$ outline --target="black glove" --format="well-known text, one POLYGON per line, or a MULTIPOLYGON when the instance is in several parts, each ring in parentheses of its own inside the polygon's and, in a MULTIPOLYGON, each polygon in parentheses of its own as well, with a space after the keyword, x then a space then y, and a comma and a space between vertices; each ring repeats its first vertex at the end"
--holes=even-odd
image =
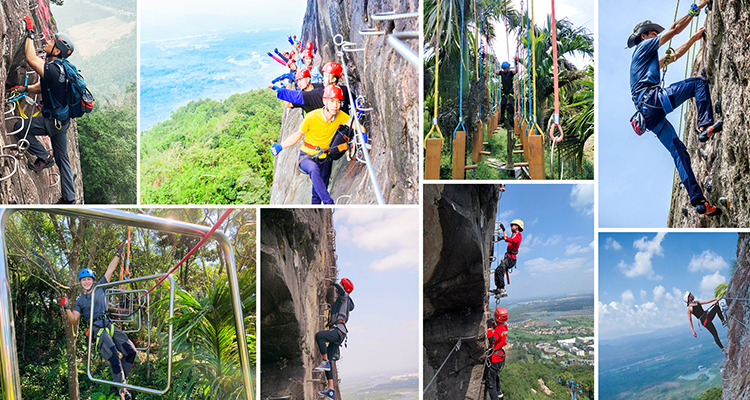
POLYGON ((501 222, 500 225, 500 229, 504 232, 505 232, 505 228, 503 224, 501 222))
POLYGON ((490 327, 494 326, 494 319, 491 318, 487 320, 487 326, 490 327))
POLYGON ((11 92, 16 92, 20 94, 26 92, 28 88, 26 87, 28 86, 19 85, 17 86, 15 86, 10 89, 11 92))
POLYGON ((122 258, 122 254, 124 250, 125 244, 126 242, 124 241, 122 242, 121 242, 115 254, 116 257, 122 258))

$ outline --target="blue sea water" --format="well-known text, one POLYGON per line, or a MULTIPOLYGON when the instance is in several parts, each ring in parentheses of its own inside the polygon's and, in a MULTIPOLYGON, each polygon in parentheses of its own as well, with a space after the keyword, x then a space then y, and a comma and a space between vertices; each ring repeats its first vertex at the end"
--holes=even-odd
POLYGON ((140 130, 147 130, 157 123, 168 119, 171 112, 193 100, 204 99, 223 100, 234 94, 268 86, 273 79, 289 70, 265 54, 275 48, 282 52, 291 49, 286 35, 294 33, 294 28, 277 28, 273 30, 224 33, 214 33, 161 40, 146 41, 141 43, 140 130))

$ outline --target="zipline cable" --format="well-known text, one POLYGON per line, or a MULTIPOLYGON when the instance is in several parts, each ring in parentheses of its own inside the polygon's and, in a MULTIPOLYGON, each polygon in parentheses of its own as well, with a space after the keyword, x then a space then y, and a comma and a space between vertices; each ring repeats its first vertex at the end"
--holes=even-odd
POLYGON ((139 297, 139 300, 153 291, 157 287, 165 280, 181 265, 194 253, 207 241, 209 240, 211 236, 231 213, 235 209, 229 208, 223 213, 217 221, 212 227, 193 248, 173 267, 162 277, 158 280, 156 284, 144 294, 139 297))

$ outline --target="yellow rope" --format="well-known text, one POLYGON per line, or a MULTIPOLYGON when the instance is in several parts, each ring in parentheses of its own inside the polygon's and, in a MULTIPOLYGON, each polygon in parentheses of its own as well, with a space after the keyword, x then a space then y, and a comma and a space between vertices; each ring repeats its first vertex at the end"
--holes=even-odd
POLYGON ((437 0, 437 35, 435 47, 435 73, 434 78, 435 78, 434 101, 434 109, 432 125, 431 129, 428 133, 424 140, 424 146, 427 147, 427 139, 429 139, 432 134, 432 132, 436 130, 441 140, 441 149, 444 142, 444 138, 437 123, 438 105, 438 95, 439 73, 439 57, 440 35, 440 0, 437 0))

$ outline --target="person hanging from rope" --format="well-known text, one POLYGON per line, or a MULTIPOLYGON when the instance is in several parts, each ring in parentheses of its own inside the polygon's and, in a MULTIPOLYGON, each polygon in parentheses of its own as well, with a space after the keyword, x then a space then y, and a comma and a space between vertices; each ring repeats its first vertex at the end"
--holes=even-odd
MULTIPOLYGON (((88 319, 91 314, 91 307, 94 315, 92 338, 102 357, 110 363, 110 371, 114 382, 125 384, 136 358, 136 349, 132 342, 110 319, 107 312, 107 305, 104 289, 98 288, 97 285, 109 283, 113 273, 117 267, 124 251, 125 240, 119 246, 103 277, 95 284, 95 274, 91 269, 87 268, 80 271, 78 275, 79 282, 84 289, 84 293, 76 299, 74 307, 71 311, 67 298, 63 297, 60 302, 65 309, 69 321, 72 325, 76 324, 81 316, 88 319), (96 291, 96 303, 92 305, 91 299, 93 291, 96 291), (119 356, 118 351, 123 355, 122 360, 119 356)), ((122 388, 119 393, 122 400, 130 400, 131 396, 126 388, 122 388)))
POLYGON ((492 350, 489 360, 489 370, 486 376, 486 388, 491 400, 500 399, 504 397, 500 384, 499 373, 504 367, 505 359, 505 352, 504 347, 507 343, 508 328, 506 324, 508 320, 508 311, 502 307, 498 307, 494 313, 494 320, 488 320, 488 326, 489 328, 487 334, 489 345, 492 350))
POLYGON ((513 79, 518 69, 518 60, 517 56, 514 60, 514 66, 511 70, 510 64, 506 61, 502 62, 500 70, 495 70, 495 74, 500 75, 501 81, 501 105, 499 125, 504 125, 505 117, 507 112, 507 120, 511 122, 514 120, 514 112, 515 114, 514 106, 513 79))
POLYGON ((666 31, 659 25, 646 20, 636 25, 627 42, 628 49, 635 47, 630 67, 630 83, 632 99, 637 111, 631 120, 634 129, 639 136, 646 130, 652 131, 671 154, 682 182, 697 213, 711 216, 720 215, 722 211, 707 201, 694 175, 687 149, 665 116, 689 99, 694 98, 697 110, 698 140, 705 143, 712 135, 721 131, 723 122, 714 123, 713 109, 708 81, 702 76, 689 78, 664 88, 660 70, 684 55, 692 45, 705 35, 705 28, 701 27, 689 40, 675 50, 669 49, 665 56, 659 57, 658 49, 684 30, 709 0, 700 0, 697 4, 693 3, 688 14, 678 20, 666 31))
POLYGON ((353 290, 353 283, 348 278, 344 278, 338 283, 333 283, 336 290, 337 296, 330 313, 330 318, 326 327, 327 329, 316 333, 315 339, 323 360, 321 364, 314 369, 317 371, 324 371, 327 379, 327 390, 317 392, 322 396, 331 400, 335 400, 335 394, 333 378, 330 361, 337 361, 341 345, 348 333, 346 325, 349 318, 349 314, 355 307, 350 295, 353 290))
POLYGON ((683 301, 685 301, 687 305, 687 312, 692 333, 694 337, 698 337, 693 326, 692 316, 694 315, 701 323, 712 335, 716 344, 724 351, 724 348, 722 344, 712 320, 718 315, 721 321, 723 326, 727 325, 726 321, 724 317, 718 302, 719 298, 701 301, 697 301, 690 291, 686 291, 683 296, 683 301), (713 303, 706 312, 704 311, 702 305, 712 303, 713 303))
MULTIPOLYGON (((335 204, 327 189, 330 177, 333 159, 337 159, 349 149, 348 140, 340 142, 336 139, 345 135, 343 133, 339 134, 341 125, 351 127, 353 120, 348 114, 340 110, 344 97, 342 88, 336 85, 325 86, 323 97, 324 107, 310 112, 305 117, 298 131, 288 137, 280 144, 272 142, 270 150, 274 156, 278 155, 282 150, 295 144, 304 137, 304 141, 299 153, 298 164, 300 170, 309 175, 312 183, 312 204, 335 204)), ((353 137, 350 133, 348 138, 353 137)), ((361 128, 364 133, 364 127, 361 128)))
MULTIPOLYGON (((277 98, 292 104, 292 107, 301 107, 306 113, 316 109, 323 108, 324 104, 323 99, 323 95, 326 87, 333 85, 338 85, 341 78, 343 67, 335 62, 329 62, 323 66, 323 85, 313 83, 312 90, 294 91, 283 88, 268 86, 277 91, 277 98)), ((341 110, 351 116, 349 100, 348 89, 346 86, 339 86, 343 94, 343 103, 341 110)))
MULTIPOLYGON (((516 265, 518 250, 522 240, 522 232, 524 228, 524 224, 522 220, 518 219, 514 219, 511 223, 511 230, 512 234, 509 238, 506 234, 504 224, 499 224, 503 235, 495 237, 494 242, 502 241, 506 241, 508 245, 504 258, 497 266, 494 276, 496 289, 492 292, 500 297, 506 297, 507 293, 505 289, 505 284, 504 275, 510 272, 516 265)), ((497 236, 499 232, 494 232, 497 236)))
POLYGON ((57 204, 72 204, 76 202, 76 197, 71 166, 68 154, 68 140, 67 131, 70 124, 70 120, 67 110, 68 87, 64 67, 54 61, 67 59, 75 49, 71 37, 64 33, 55 33, 51 39, 44 45, 43 49, 46 54, 46 60, 38 57, 34 45, 34 39, 35 35, 30 17, 26 16, 24 19, 27 31, 27 36, 25 44, 25 59, 29 66, 39 75, 40 79, 36 84, 13 88, 20 93, 42 94, 42 115, 21 120, 16 123, 14 129, 23 132, 29 131, 26 137, 30 144, 28 151, 37 158, 34 162, 28 161, 29 169, 38 172, 58 164, 60 176, 61 196, 57 204), (46 149, 35 136, 48 136, 51 142, 54 158, 46 149), (62 108, 66 112, 59 112, 62 108))

